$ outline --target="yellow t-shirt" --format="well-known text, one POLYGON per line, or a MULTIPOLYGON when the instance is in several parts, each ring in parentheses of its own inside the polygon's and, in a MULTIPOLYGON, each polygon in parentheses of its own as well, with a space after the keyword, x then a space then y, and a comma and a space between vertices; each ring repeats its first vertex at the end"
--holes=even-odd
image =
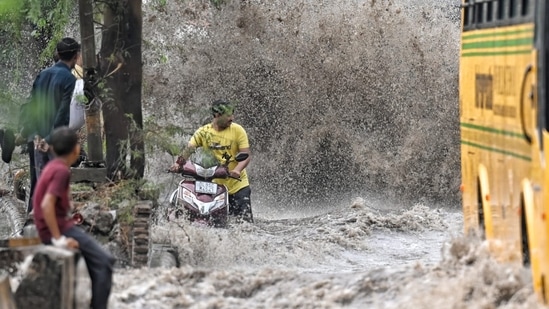
MULTIPOLYGON (((225 161, 222 157, 225 152, 232 156, 233 161, 240 149, 249 148, 249 143, 247 134, 243 127, 233 122, 228 128, 221 131, 216 131, 212 126, 212 124, 208 124, 199 128, 194 134, 189 143, 195 147, 202 147, 211 150, 215 155, 219 162, 224 163, 225 161)), ((226 185, 230 194, 233 194, 245 187, 249 186, 249 183, 246 171, 245 169, 241 171, 241 181, 232 178, 220 179, 214 179, 215 183, 226 185)), ((229 170, 234 169, 238 163, 235 161, 229 162, 229 170)))

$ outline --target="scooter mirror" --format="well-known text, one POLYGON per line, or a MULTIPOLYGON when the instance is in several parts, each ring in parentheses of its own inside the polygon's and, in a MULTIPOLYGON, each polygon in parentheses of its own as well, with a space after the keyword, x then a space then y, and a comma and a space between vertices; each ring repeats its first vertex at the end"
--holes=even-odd
POLYGON ((247 153, 241 152, 237 154, 235 158, 235 161, 240 162, 244 161, 249 157, 249 153, 247 153))

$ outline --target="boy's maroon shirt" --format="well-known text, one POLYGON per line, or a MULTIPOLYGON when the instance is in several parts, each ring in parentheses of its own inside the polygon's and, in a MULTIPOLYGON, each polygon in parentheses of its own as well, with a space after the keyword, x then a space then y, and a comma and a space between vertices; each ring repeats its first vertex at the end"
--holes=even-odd
POLYGON ((57 197, 55 205, 55 212, 58 226, 61 234, 74 225, 73 220, 68 216, 71 209, 69 195, 70 171, 63 161, 59 159, 54 159, 47 164, 39 177, 33 197, 33 201, 34 221, 42 242, 50 242, 52 237, 51 233, 46 224, 41 206, 42 201, 46 194, 49 193, 57 197))

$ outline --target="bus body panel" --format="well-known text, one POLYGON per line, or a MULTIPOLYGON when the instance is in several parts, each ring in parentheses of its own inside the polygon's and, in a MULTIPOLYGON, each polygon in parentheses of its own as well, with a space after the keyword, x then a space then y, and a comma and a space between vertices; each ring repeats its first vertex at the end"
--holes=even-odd
POLYGON ((464 192, 463 202, 465 227, 466 231, 479 226, 479 206, 484 208, 484 231, 491 250, 500 261, 518 261, 521 257, 520 219, 516 214, 520 211, 521 181, 529 178, 531 165, 531 147, 522 132, 523 125, 520 98, 522 94, 522 77, 526 67, 532 66, 532 54, 534 34, 534 24, 523 24, 506 27, 473 30, 462 34, 460 76, 460 112, 462 168, 468 169, 462 173, 464 192))
POLYGON ((549 7, 544 0, 529 0, 519 1, 501 0, 487 1, 463 0, 462 31, 460 58, 460 97, 461 157, 464 224, 465 231, 482 228, 492 253, 498 260, 513 262, 529 262, 531 268, 534 290, 545 304, 549 298, 546 280, 549 273, 548 235, 549 231, 546 216, 549 211, 549 173, 545 168, 549 160, 549 152, 545 148, 549 147, 549 115, 547 111, 549 75, 549 19, 549 7))

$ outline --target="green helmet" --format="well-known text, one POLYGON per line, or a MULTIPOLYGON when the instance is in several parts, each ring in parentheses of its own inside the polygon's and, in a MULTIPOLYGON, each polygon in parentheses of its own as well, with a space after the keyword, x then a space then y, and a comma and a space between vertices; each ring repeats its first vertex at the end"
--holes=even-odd
POLYGON ((233 114, 235 108, 233 104, 231 102, 224 100, 217 100, 213 102, 211 107, 211 111, 213 115, 219 114, 224 115, 222 114, 226 114, 230 115, 233 114))

